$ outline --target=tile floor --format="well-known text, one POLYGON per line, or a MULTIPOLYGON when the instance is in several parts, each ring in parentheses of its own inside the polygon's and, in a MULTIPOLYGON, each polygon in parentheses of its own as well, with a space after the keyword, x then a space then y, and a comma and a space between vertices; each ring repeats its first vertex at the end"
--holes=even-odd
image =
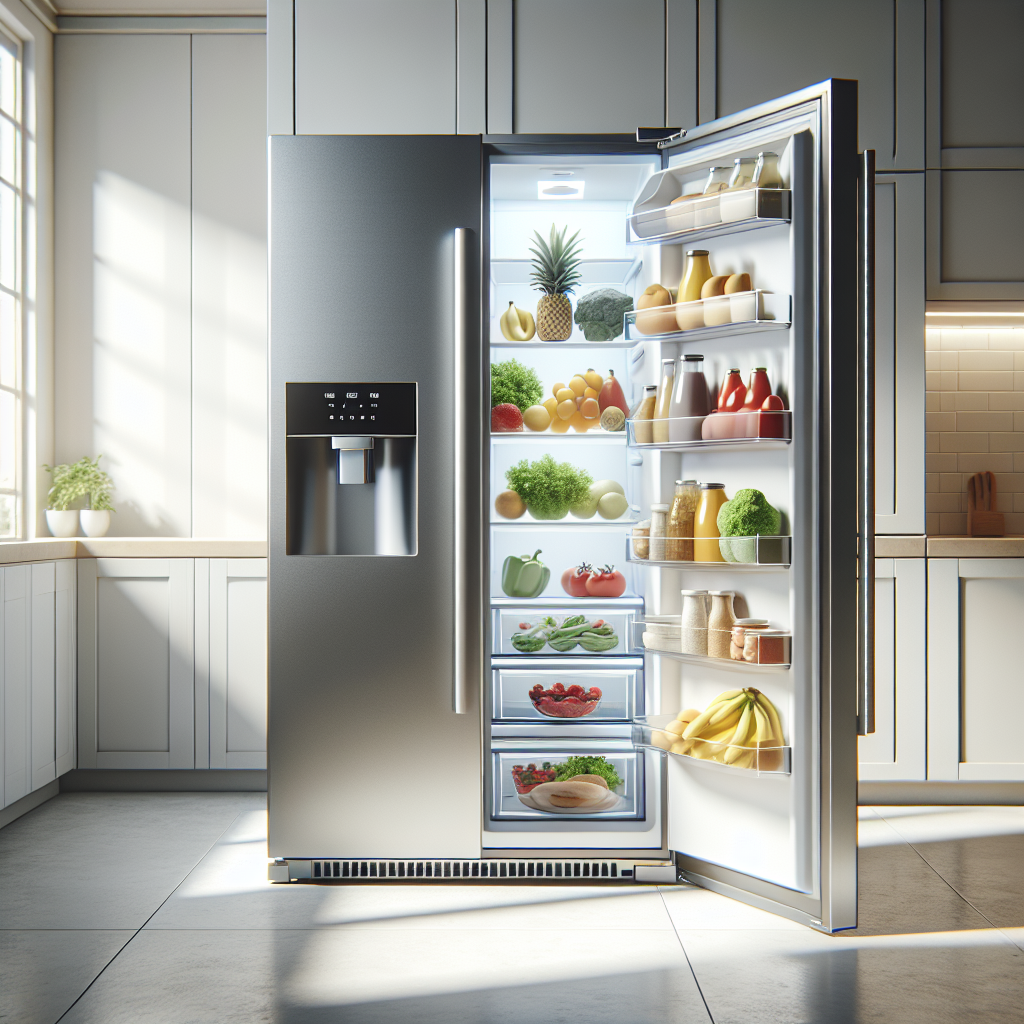
POLYGON ((63 794, 0 831, 0 1020, 5 1024, 188 1022, 484 1024, 690 1024, 784 1024, 861 1022, 1021 1024, 1024 1019, 1024 808, 863 808, 861 814, 861 922, 858 930, 831 937, 693 887, 355 887, 271 886, 266 882, 265 813, 261 794, 63 794))

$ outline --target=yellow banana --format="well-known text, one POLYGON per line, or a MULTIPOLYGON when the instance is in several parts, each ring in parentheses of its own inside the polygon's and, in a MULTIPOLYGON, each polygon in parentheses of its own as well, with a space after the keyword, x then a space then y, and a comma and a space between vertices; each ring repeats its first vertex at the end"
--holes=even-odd
POLYGON ((510 301, 508 309, 503 313, 499 321, 502 333, 507 340, 524 341, 530 340, 535 335, 535 326, 532 314, 516 309, 514 302, 510 301))
POLYGON ((726 764, 731 764, 744 754, 748 753, 746 747, 750 736, 753 723, 752 702, 748 702, 744 709, 739 722, 736 727, 734 734, 724 752, 723 759, 726 764))
POLYGON ((779 714, 773 703, 762 693, 758 693, 755 699, 765 713, 771 725, 771 738, 774 744, 781 746, 785 743, 779 714))
POLYGON ((713 726, 720 722, 731 714, 734 709, 740 708, 749 701, 749 697, 742 690, 739 695, 716 705, 716 710, 709 720, 709 724, 713 726))
POLYGON ((708 707, 689 724, 683 733, 683 738, 690 739, 700 734, 718 711, 722 703, 742 695, 745 691, 741 690, 726 691, 715 698, 708 707))

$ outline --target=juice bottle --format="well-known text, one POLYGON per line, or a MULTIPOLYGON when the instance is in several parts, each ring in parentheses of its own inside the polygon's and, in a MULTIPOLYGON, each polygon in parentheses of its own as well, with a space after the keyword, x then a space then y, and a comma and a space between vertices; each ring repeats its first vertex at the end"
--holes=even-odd
POLYGON ((677 295, 676 320, 680 330, 688 330, 704 326, 703 305, 696 300, 700 300, 702 287, 713 275, 709 260, 709 250, 691 250, 686 253, 684 270, 677 295))
POLYGON ((717 526, 717 518, 720 507, 728 500, 722 483, 705 483, 701 485, 700 497, 695 514, 694 529, 694 562, 724 562, 719 543, 720 533, 717 526))
POLYGON ((693 539, 695 515, 700 494, 700 486, 696 480, 680 480, 675 482, 675 491, 669 513, 666 531, 666 560, 693 561, 694 557, 693 539))
POLYGON ((680 358, 680 368, 676 375, 674 391, 670 408, 669 441, 700 441, 703 420, 710 412, 707 383, 703 371, 703 355, 686 354, 680 358))
POLYGON ((669 439, 669 424, 668 419, 670 411, 675 373, 675 360, 663 358, 661 376, 657 391, 653 421, 653 442, 658 443, 666 443, 669 439))
POLYGON ((643 397, 636 410, 633 417, 635 443, 644 444, 653 443, 653 419, 656 405, 657 385, 645 385, 643 397))

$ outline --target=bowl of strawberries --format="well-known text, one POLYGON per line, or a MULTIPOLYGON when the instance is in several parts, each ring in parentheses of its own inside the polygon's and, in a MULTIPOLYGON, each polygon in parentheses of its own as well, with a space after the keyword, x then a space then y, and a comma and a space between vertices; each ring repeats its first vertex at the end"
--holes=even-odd
POLYGON ((593 713, 601 703, 602 692, 596 685, 587 689, 575 683, 567 687, 557 681, 550 689, 546 689, 540 684, 535 684, 528 694, 536 711, 546 717, 563 719, 584 717, 593 713))

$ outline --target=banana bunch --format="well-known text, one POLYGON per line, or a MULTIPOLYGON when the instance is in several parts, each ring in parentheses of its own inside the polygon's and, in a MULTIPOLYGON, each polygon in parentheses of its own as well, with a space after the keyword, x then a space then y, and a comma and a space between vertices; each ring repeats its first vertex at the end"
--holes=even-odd
POLYGON ((500 325, 503 336, 509 341, 530 341, 534 336, 536 331, 534 318, 532 314, 518 309, 511 300, 508 308, 500 317, 500 325))
POLYGON ((778 770, 782 765, 783 734, 778 711, 769 699, 755 687, 723 692, 701 713, 693 709, 684 710, 662 731, 655 731, 652 737, 653 744, 677 754, 716 761, 741 768, 756 768, 763 771, 778 770))

